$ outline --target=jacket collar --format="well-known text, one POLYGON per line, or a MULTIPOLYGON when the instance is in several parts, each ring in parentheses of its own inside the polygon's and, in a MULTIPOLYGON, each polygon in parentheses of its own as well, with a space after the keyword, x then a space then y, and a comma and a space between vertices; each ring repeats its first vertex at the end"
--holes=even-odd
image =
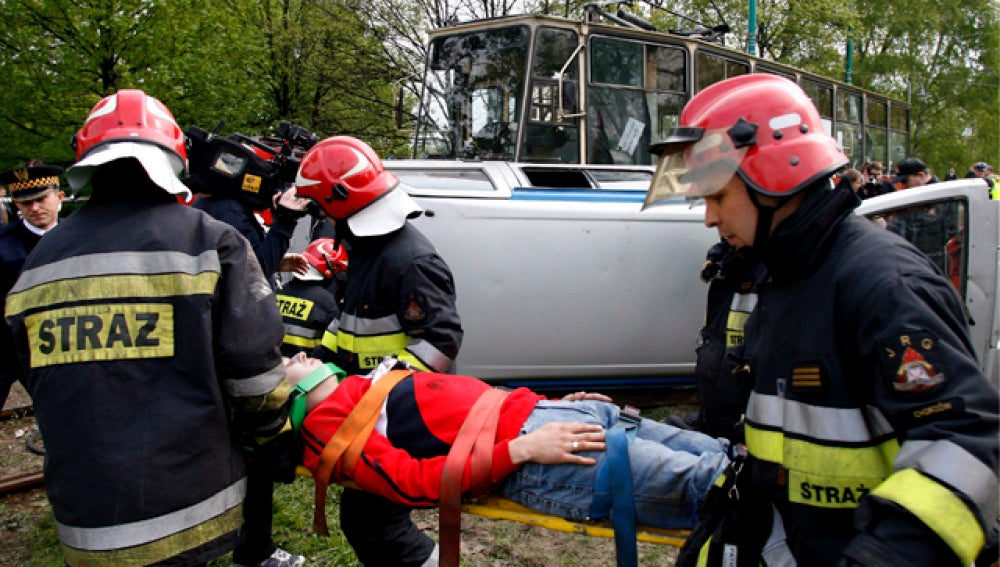
POLYGON ((778 282, 805 277, 816 269, 825 251, 830 237, 841 221, 860 204, 860 200, 855 193, 844 187, 829 187, 829 180, 823 180, 823 187, 812 187, 799 208, 776 227, 764 249, 758 251, 774 281, 778 282))

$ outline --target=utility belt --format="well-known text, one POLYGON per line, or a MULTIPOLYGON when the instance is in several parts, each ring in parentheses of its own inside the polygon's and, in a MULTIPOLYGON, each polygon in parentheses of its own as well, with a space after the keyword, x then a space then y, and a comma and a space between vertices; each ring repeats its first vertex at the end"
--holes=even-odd
POLYGON ((682 547, 676 563, 678 567, 724 566, 729 567, 794 566, 796 562, 787 545, 782 521, 770 498, 752 483, 754 477, 781 475, 781 471, 749 454, 744 444, 737 444, 730 447, 730 463, 711 488, 699 513, 699 520, 682 547))

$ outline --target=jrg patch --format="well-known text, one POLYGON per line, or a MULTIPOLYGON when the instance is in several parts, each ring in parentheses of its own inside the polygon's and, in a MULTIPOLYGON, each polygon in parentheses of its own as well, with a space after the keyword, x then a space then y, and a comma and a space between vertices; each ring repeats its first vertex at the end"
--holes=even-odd
POLYGON ((895 392, 918 394, 934 390, 946 381, 946 377, 942 352, 936 337, 927 331, 918 331, 880 342, 880 357, 883 377, 895 392))

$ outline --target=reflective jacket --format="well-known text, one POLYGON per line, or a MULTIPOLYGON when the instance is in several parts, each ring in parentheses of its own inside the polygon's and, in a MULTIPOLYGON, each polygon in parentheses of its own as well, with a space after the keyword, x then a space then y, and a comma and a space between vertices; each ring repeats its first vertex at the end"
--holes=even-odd
POLYGON ((925 256, 903 239, 852 213, 857 197, 833 190, 812 190, 800 208, 776 229, 762 255, 772 280, 758 286, 759 300, 747 326, 746 343, 755 385, 746 411, 746 446, 756 460, 752 477, 757 486, 772 498, 783 519, 789 544, 800 565, 833 565, 844 551, 860 564, 970 565, 997 515, 998 393, 982 374, 974 357, 960 299, 952 286, 925 256))
POLYGON ((316 281, 307 281, 295 278, 284 285, 276 294, 277 303, 284 323, 285 334, 281 350, 283 356, 290 357, 299 352, 311 353, 318 346, 327 327, 335 319, 338 312, 337 302, 333 293, 326 287, 328 280, 316 281))
POLYGON ((742 419, 752 386, 752 382, 744 355, 744 326, 757 302, 756 285, 765 275, 763 264, 742 252, 738 252, 725 242, 720 242, 709 250, 701 277, 710 282, 707 298, 705 324, 701 331, 697 350, 696 374, 698 385, 699 411, 696 429, 714 437, 724 437, 734 442, 743 442, 742 419))
POLYGON ((340 315, 328 328, 314 356, 328 362, 332 362, 350 374, 364 374, 377 367, 383 358, 390 355, 418 370, 445 372, 451 368, 459 350, 463 334, 460 319, 455 306, 455 286, 450 269, 427 238, 408 222, 400 229, 387 235, 351 239, 346 283, 340 315))
POLYGON ((194 209, 176 203, 100 202, 94 198, 41 240, 7 299, 7 320, 12 328, 38 424, 46 444, 45 483, 67 564, 197 564, 232 550, 242 521, 246 478, 236 429, 258 437, 274 436, 285 424, 288 387, 278 349, 283 329, 273 295, 245 239, 232 228, 194 209))

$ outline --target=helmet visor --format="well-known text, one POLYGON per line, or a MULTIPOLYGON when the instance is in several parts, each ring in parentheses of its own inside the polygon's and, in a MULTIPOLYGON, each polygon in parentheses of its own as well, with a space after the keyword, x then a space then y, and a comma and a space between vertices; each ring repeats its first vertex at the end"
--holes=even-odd
POLYGON ((729 182, 739 169, 748 147, 734 148, 727 134, 723 131, 706 133, 700 140, 684 144, 673 144, 665 147, 659 158, 656 171, 654 175, 642 209, 672 198, 683 198, 694 199, 711 195, 719 191, 729 182))

